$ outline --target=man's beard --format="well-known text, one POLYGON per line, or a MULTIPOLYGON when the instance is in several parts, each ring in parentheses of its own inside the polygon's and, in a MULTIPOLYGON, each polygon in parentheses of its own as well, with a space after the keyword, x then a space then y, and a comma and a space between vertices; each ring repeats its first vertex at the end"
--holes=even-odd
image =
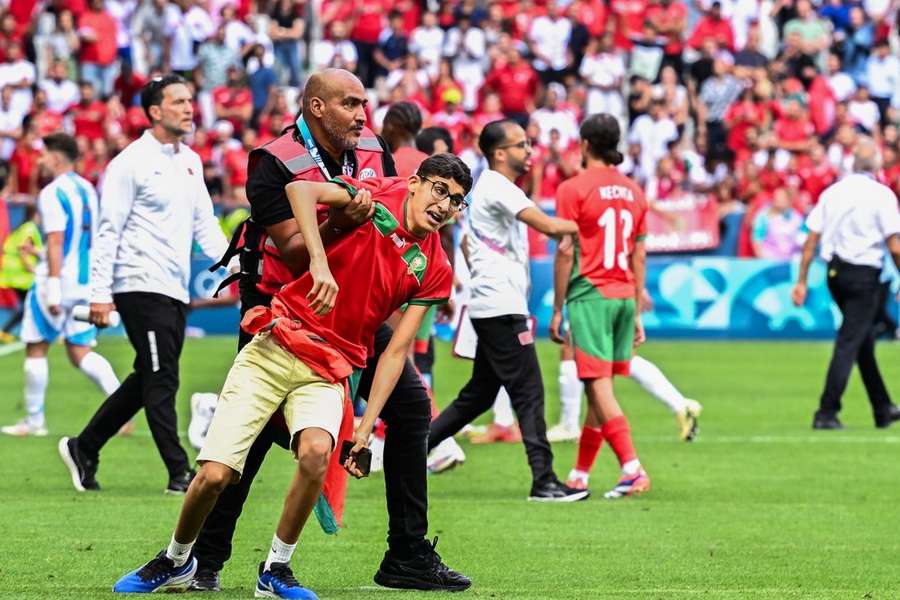
POLYGON ((347 130, 342 128, 326 117, 322 119, 322 126, 326 133, 337 148, 344 152, 355 149, 358 143, 358 139, 350 137, 347 130))

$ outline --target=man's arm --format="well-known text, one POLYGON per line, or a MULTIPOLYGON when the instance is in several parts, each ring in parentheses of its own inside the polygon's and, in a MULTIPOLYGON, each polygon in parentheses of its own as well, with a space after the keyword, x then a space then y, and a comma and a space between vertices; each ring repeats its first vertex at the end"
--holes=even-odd
POLYGON ((557 238, 567 234, 578 234, 578 226, 574 221, 566 220, 548 216, 541 210, 535 206, 531 206, 522 210, 516 214, 516 218, 525 223, 530 227, 546 235, 557 238))
POLYGON ((900 234, 894 234, 887 239, 886 243, 889 251, 898 270, 900 270, 900 234))
POLYGON ((46 282, 46 300, 50 313, 55 316, 60 313, 60 306, 62 298, 61 282, 60 277, 63 259, 64 232, 60 231, 47 232, 47 247, 46 247, 48 267, 48 278, 46 282))
MULTIPOLYGON (((195 182, 197 190, 194 197, 193 224, 193 236, 203 254, 210 259, 217 260, 225 253, 228 247, 228 241, 225 237, 220 225, 214 214, 212 202, 207 187, 199 177, 195 182)), ((202 168, 197 161, 198 172, 202 174, 202 168)))
POLYGON ((378 360, 364 414, 353 438, 355 444, 350 453, 350 457, 344 465, 348 472, 358 478, 363 476, 355 461, 356 454, 368 445, 368 440, 375 422, 395 386, 407 359, 407 352, 414 341, 416 334, 429 307, 424 305, 410 304, 405 311, 396 326, 387 347, 378 360))
POLYGON ((631 257, 631 268, 635 278, 635 300, 636 304, 635 317, 635 333, 634 346, 636 347, 642 344, 645 340, 645 335, 641 317, 641 313, 643 302, 645 288, 646 272, 646 247, 643 239, 639 239, 635 243, 631 257))
POLYGON ((791 293, 791 297, 795 305, 799 307, 805 303, 808 289, 807 285, 808 271, 816 249, 820 237, 819 233, 810 230, 808 236, 803 246, 797 281, 791 293))
POLYGON ((550 335, 552 340, 557 343, 565 343, 565 337, 561 331, 562 319, 562 312, 574 263, 574 248, 572 243, 557 245, 554 266, 554 291, 553 312, 550 327, 550 335))

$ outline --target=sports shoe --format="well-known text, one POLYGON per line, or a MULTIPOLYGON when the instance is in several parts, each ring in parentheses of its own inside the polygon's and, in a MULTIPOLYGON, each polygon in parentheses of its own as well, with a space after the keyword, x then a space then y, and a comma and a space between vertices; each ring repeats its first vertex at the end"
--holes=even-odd
POLYGON ((82 492, 89 490, 97 491, 101 489, 95 478, 97 467, 97 461, 88 459, 78 448, 77 438, 62 437, 58 444, 58 451, 61 458, 70 473, 72 483, 77 491, 82 492))
POLYGON ((294 576, 288 563, 271 563, 269 570, 265 570, 265 562, 261 562, 259 568, 259 575, 254 594, 256 598, 278 598, 308 600, 318 600, 318 596, 310 590, 301 586, 294 576))
POLYGON ((371 456, 370 473, 383 471, 385 440, 383 437, 372 435, 370 438, 370 442, 368 447, 372 454, 371 456))
POLYGON ((550 428, 547 432, 547 439, 552 443, 567 442, 578 441, 582 431, 577 427, 570 427, 562 423, 559 423, 550 428))
POLYGON ((170 478, 167 487, 164 491, 164 494, 173 495, 182 495, 186 493, 196 473, 193 469, 191 469, 179 475, 170 478))
POLYGON ((388 550, 385 555, 378 570, 374 576, 374 582, 380 586, 397 589, 403 589, 449 591, 453 592, 467 590, 471 585, 471 580, 464 575, 451 569, 445 564, 435 550, 438 539, 436 536, 432 542, 425 541, 426 549, 424 554, 409 560, 401 560, 395 556, 388 550))
POLYGON ((819 415, 818 413, 814 416, 813 427, 814 430, 840 430, 844 429, 844 426, 836 416, 830 415, 819 415))
POLYGON ((528 501, 537 502, 550 502, 567 503, 579 501, 586 499, 591 495, 588 489, 577 489, 570 487, 556 479, 553 479, 544 483, 534 483, 528 497, 528 501))
POLYGON ((887 410, 875 416, 875 427, 881 429, 889 427, 896 421, 900 420, 900 409, 897 405, 891 404, 887 410))
POLYGON ((27 419, 23 419, 13 425, 7 426, 3 426, 0 430, 3 434, 19 437, 33 436, 38 437, 44 437, 48 435, 48 431, 44 425, 39 426, 35 426, 28 423, 27 419))
POLYGON ((197 567, 197 560, 193 556, 182 566, 176 567, 171 559, 166 556, 166 550, 161 550, 155 558, 138 569, 123 576, 113 587, 113 591, 119 593, 150 593, 162 590, 184 590, 187 584, 193 577, 197 567))
POLYGON ((681 411, 675 413, 675 417, 679 428, 679 436, 682 441, 691 442, 696 438, 698 431, 699 416, 702 411, 702 405, 693 400, 686 400, 685 405, 681 411))
POLYGON ((194 449, 199 450, 202 448, 216 408, 218 397, 216 394, 208 393, 192 393, 190 404, 191 408, 191 418, 188 430, 188 436, 189 442, 194 449))
POLYGON ((465 461, 465 453, 453 437, 448 437, 440 443, 429 453, 427 461, 427 468, 429 473, 434 474, 438 474, 452 469, 457 466, 462 465, 465 461))
POLYGON ((644 469, 640 468, 636 474, 632 475, 622 475, 613 489, 604 494, 604 498, 611 499, 616 499, 641 494, 650 490, 651 483, 649 477, 644 469))
POLYGON ((192 579, 187 587, 187 591, 206 592, 216 592, 221 591, 220 583, 219 572, 208 566, 198 564, 198 567, 192 579))
POLYGON ((488 444, 500 442, 507 443, 517 443, 522 441, 521 432, 517 424, 514 424, 508 427, 491 423, 483 434, 475 434, 470 437, 471 444, 488 444))
POLYGON ((576 469, 572 469, 566 482, 567 487, 577 490, 588 490, 588 483, 589 475, 582 471, 576 469))

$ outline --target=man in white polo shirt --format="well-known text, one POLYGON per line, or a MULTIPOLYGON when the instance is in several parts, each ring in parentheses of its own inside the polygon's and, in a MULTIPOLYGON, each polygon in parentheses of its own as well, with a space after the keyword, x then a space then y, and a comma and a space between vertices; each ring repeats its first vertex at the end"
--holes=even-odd
POLYGON ((204 182, 201 158, 182 141, 193 130, 191 94, 184 80, 176 75, 167 75, 150 81, 141 93, 141 103, 152 127, 111 161, 105 173, 98 230, 92 262, 90 320, 99 327, 109 326, 111 310, 118 311, 136 355, 133 372, 99 408, 85 429, 75 438, 62 438, 58 449, 78 491, 100 489, 95 478, 101 448, 118 430, 143 407, 152 435, 170 477, 165 493, 184 494, 193 474, 185 451, 179 442, 174 399, 179 385, 179 359, 183 344, 189 295, 190 261, 194 241, 208 258, 218 259, 229 246, 213 213, 212 203, 204 182))
POLYGON ((529 500, 549 502, 569 502, 587 498, 587 490, 575 490, 560 482, 553 471, 551 448, 546 436, 544 413, 544 392, 538 359, 528 321, 529 266, 526 224, 549 236, 558 237, 578 232, 574 222, 551 217, 543 213, 513 182, 530 169, 532 149, 524 130, 513 120, 488 122, 479 137, 479 147, 489 163, 472 190, 464 254, 471 271, 469 315, 478 338, 472 376, 454 401, 432 423, 428 443, 430 450, 490 408, 501 386, 506 389, 519 423, 533 479, 529 500))
POLYGON ((819 408, 814 417, 813 429, 843 429, 842 424, 837 417, 853 363, 857 362, 872 408, 876 427, 883 428, 900 419, 900 408, 892 403, 876 362, 874 324, 878 308, 879 279, 883 264, 885 247, 891 254, 896 265, 900 265, 900 213, 896 197, 889 188, 877 182, 873 174, 879 170, 878 146, 870 139, 866 138, 858 142, 854 152, 854 172, 827 188, 807 219, 809 236, 803 249, 798 281, 792 292, 792 299, 797 306, 804 305, 807 294, 807 273, 817 245, 821 242, 819 255, 828 265, 828 287, 844 318, 838 332, 819 408))

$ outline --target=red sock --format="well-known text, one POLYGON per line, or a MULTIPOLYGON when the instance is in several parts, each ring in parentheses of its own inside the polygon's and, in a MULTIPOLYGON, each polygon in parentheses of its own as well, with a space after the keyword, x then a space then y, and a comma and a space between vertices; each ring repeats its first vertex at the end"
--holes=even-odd
POLYGON ((575 469, 586 473, 590 472, 602 445, 604 436, 601 429, 583 426, 579 442, 575 469))
POLYGON ((625 416, 623 415, 611 420, 602 425, 603 436, 607 439, 618 459, 621 467, 631 460, 637 459, 637 455, 633 445, 628 422, 625 416))

